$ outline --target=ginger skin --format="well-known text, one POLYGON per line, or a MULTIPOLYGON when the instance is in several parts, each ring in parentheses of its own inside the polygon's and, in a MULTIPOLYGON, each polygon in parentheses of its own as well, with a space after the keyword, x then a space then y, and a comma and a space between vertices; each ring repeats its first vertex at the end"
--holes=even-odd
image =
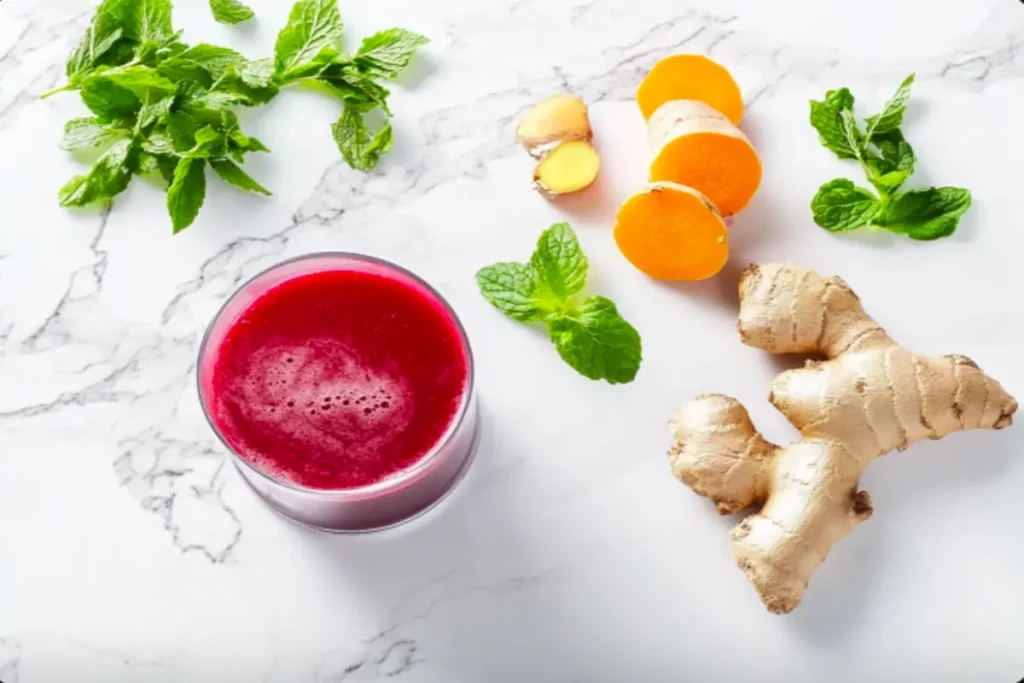
POLYGON ((954 432, 975 428, 1000 429, 1010 425, 1018 403, 970 359, 955 355, 932 357, 915 354, 899 346, 864 311, 856 295, 845 282, 788 264, 750 266, 740 278, 739 334, 744 343, 774 353, 815 353, 827 360, 808 362, 805 368, 780 373, 774 380, 769 400, 801 433, 801 440, 783 448, 767 442, 754 427, 745 408, 735 399, 719 395, 699 396, 681 408, 671 424, 676 441, 669 453, 673 473, 698 494, 711 498, 721 514, 732 514, 760 504, 760 510, 743 519, 730 533, 735 558, 771 613, 788 613, 798 605, 809 580, 835 543, 873 514, 869 495, 857 489, 862 471, 874 458, 924 439, 938 439, 954 432))

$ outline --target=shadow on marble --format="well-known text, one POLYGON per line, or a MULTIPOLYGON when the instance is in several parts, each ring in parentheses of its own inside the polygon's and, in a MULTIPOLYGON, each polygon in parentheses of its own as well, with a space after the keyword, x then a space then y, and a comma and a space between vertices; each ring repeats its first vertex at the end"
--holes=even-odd
MULTIPOLYGON (((869 466, 861 482, 861 488, 871 494, 875 505, 875 514, 837 544, 827 560, 813 577, 801 604, 787 619, 787 623, 804 638, 822 645, 837 644, 856 631, 867 607, 886 597, 880 592, 872 590, 883 566, 881 552, 901 537, 899 532, 891 530, 884 520, 896 517, 899 506, 918 506, 925 498, 939 498, 974 485, 980 486, 999 477, 1008 470, 1013 461, 1024 456, 1024 448, 1004 431, 992 432, 969 431, 952 434, 939 441, 916 443, 904 452, 893 452, 883 456, 869 466)), ((970 562, 966 554, 960 560, 970 562)))

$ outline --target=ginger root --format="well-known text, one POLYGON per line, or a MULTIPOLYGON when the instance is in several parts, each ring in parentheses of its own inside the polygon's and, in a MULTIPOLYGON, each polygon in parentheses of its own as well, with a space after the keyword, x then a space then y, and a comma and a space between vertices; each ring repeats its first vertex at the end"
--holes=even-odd
POLYGON ((517 129, 517 138, 529 154, 539 160, 534 173, 534 187, 550 198, 582 190, 590 186, 596 178, 600 164, 599 155, 591 143, 592 136, 587 107, 580 99, 568 94, 558 94, 538 103, 522 119, 517 129))
POLYGON ((787 264, 750 266, 740 278, 739 332, 743 343, 774 353, 819 353, 826 361, 808 361, 806 368, 780 373, 773 383, 769 401, 801 432, 801 440, 783 448, 770 443, 756 431, 745 408, 734 398, 718 395, 699 396, 681 408, 671 424, 676 441, 669 453, 673 473, 698 494, 711 498, 721 515, 739 512, 753 505, 761 508, 734 527, 730 538, 735 559, 772 613, 788 613, 798 605, 809 580, 834 544, 873 513, 869 495, 857 488, 862 471, 874 458, 924 439, 938 439, 954 432, 975 428, 1000 429, 1010 425, 1018 403, 970 359, 956 355, 933 357, 915 354, 896 344, 866 312, 846 282, 787 264))

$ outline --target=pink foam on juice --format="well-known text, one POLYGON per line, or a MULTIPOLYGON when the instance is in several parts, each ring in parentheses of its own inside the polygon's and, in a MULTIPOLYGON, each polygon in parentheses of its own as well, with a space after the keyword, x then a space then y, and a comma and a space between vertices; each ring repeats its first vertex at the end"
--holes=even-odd
POLYGON ((341 269, 307 273, 278 282, 249 302, 222 336, 208 363, 202 364, 200 381, 208 415, 223 439, 242 460, 271 477, 312 489, 352 489, 384 481, 421 461, 441 441, 459 412, 467 388, 468 356, 459 327, 448 309, 423 287, 377 272, 341 269))

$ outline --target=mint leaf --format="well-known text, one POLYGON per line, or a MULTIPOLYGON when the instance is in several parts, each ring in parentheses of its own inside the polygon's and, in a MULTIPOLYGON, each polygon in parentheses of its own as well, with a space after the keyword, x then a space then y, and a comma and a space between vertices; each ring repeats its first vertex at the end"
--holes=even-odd
POLYGON ((172 24, 172 5, 170 0, 125 0, 124 4, 129 9, 124 24, 125 33, 127 37, 139 43, 162 44, 175 36, 172 24))
POLYGON ((360 105, 366 112, 377 106, 381 107, 384 112, 390 114, 387 104, 388 90, 360 72, 357 68, 349 64, 334 64, 327 67, 317 78, 324 82, 345 100, 360 105))
POLYGON ((177 81, 186 80, 196 80, 208 89, 216 79, 222 78, 231 68, 242 69, 248 65, 249 61, 245 56, 229 48, 202 43, 191 47, 162 62, 158 67, 160 73, 177 81))
POLYGON ((214 171, 226 182, 242 189, 270 196, 272 193, 254 180, 241 168, 233 162, 226 159, 216 159, 209 162, 214 171))
POLYGON ((810 123, 817 130, 821 144, 835 153, 841 158, 857 158, 857 149, 851 146, 846 125, 843 120, 842 112, 848 112, 852 114, 854 98, 846 87, 836 91, 828 91, 824 101, 810 101, 810 123))
POLYGON ((877 134, 887 133, 896 130, 902 124, 910 96, 910 90, 915 78, 915 74, 911 74, 901 83, 893 97, 885 104, 881 113, 866 119, 867 126, 866 139, 870 140, 877 134))
POLYGON ((130 181, 131 173, 128 163, 133 141, 125 139, 116 142, 101 156, 87 174, 76 176, 63 186, 58 194, 61 206, 82 206, 96 202, 110 199, 126 189, 130 181))
POLYGON ((117 55, 111 54, 124 33, 124 25, 130 9, 130 0, 104 0, 97 9, 85 33, 73 49, 67 61, 65 71, 71 85, 77 85, 81 77, 102 64, 118 63, 124 53, 117 55), (118 61, 111 62, 110 57, 116 57, 118 61))
POLYGON ((140 109, 137 121, 137 125, 139 129, 145 128, 161 120, 168 114, 175 101, 175 96, 172 94, 152 102, 146 101, 140 109))
POLYGON ((958 226, 960 218, 969 208, 972 201, 971 194, 967 189, 952 187, 939 187, 913 190, 895 196, 882 216, 875 221, 880 226, 916 240, 933 240, 953 234, 958 226))
POLYGON ((133 118, 141 103, 139 99, 130 91, 115 84, 107 79, 93 77, 86 80, 82 85, 80 94, 83 101, 90 110, 103 122, 108 122, 118 119, 124 119, 133 118))
POLYGON ((393 143, 390 122, 386 122, 375 134, 368 128, 358 107, 346 102, 342 116, 332 126, 332 134, 345 160, 352 168, 365 172, 372 170, 378 163, 381 155, 387 152, 393 143))
POLYGON ((172 140, 162 133, 157 132, 152 134, 141 144, 144 151, 156 156, 163 155, 174 155, 175 151, 172 140))
POLYGON ((177 86, 174 82, 163 76, 156 69, 141 65, 135 65, 106 70, 89 80, 103 80, 130 91, 140 99, 148 95, 155 95, 162 96, 175 94, 177 86))
POLYGON ((548 311, 544 303, 538 300, 535 295, 538 287, 538 280, 536 272, 530 264, 511 262, 502 262, 480 269, 476 275, 477 284, 484 298, 499 310, 515 320, 524 321, 541 320, 548 311))
POLYGON ((102 123, 96 118, 76 118, 68 121, 65 125, 65 132, 59 146, 66 151, 75 151, 104 146, 117 140, 130 137, 132 131, 122 128, 114 127, 108 124, 102 123))
POLYGON ((578 372, 591 379, 604 379, 612 383, 629 382, 635 377, 641 360, 641 346, 638 332, 619 315, 614 304, 604 297, 590 297, 577 306, 573 295, 584 287, 588 268, 586 259, 570 226, 565 222, 552 226, 542 234, 530 263, 502 262, 483 268, 476 275, 478 287, 485 299, 508 316, 519 321, 540 321, 546 323, 550 337, 563 359, 578 372))
POLYGON ((195 132, 194 137, 194 146, 182 155, 189 158, 198 158, 207 159, 223 157, 227 155, 227 139, 224 134, 212 126, 207 125, 195 132))
POLYGON ((214 17, 217 22, 232 25, 244 22, 254 17, 255 15, 252 9, 237 0, 210 0, 210 7, 214 17))
POLYGON ((175 169, 173 179, 167 193, 167 206, 175 234, 187 228, 195 219, 205 199, 206 182, 205 177, 205 161, 201 159, 185 158, 179 161, 175 169))
POLYGON ((569 224, 564 222, 551 225, 539 238, 536 249, 530 261, 542 286, 551 292, 556 299, 563 300, 580 291, 586 282, 588 262, 581 250, 576 237, 569 224))
POLYGON ((160 174, 169 186, 173 181, 176 168, 179 160, 177 157, 168 155, 155 155, 156 167, 160 174))
POLYGON ((77 83, 79 77, 97 67, 102 56, 108 52, 121 37, 122 29, 114 25, 112 20, 106 15, 98 14, 88 28, 80 41, 73 50, 67 61, 65 71, 67 76, 72 84, 77 83))
POLYGON ((619 315, 613 302, 603 297, 595 296, 585 300, 578 310, 571 314, 550 320, 548 324, 550 336, 562 358, 582 375, 594 380, 603 379, 612 384, 630 382, 635 378, 642 358, 641 340, 637 331, 619 315))
POLYGON ((851 181, 844 179, 836 179, 821 186, 811 203, 815 222, 821 227, 832 232, 848 231, 869 224, 881 210, 881 205, 877 198, 869 191, 855 186, 851 181))
POLYGON ((371 76, 385 78, 396 78, 408 65, 417 49, 430 41, 425 36, 400 28, 392 28, 375 34, 363 40, 361 45, 354 58, 355 62, 363 73, 371 76))
POLYGON ((275 75, 281 83, 316 74, 338 54, 338 44, 342 36, 343 28, 336 0, 299 0, 292 8, 287 25, 279 32, 275 45, 275 75))
POLYGON ((240 70, 240 78, 246 85, 256 88, 264 88, 272 84, 274 68, 274 60, 266 59, 248 61, 240 70))
POLYGON ((896 191, 913 172, 916 160, 912 147, 904 139, 900 131, 897 129, 886 133, 874 135, 873 143, 879 152, 880 156, 870 154, 864 157, 865 168, 869 181, 882 193, 888 195, 896 191))

